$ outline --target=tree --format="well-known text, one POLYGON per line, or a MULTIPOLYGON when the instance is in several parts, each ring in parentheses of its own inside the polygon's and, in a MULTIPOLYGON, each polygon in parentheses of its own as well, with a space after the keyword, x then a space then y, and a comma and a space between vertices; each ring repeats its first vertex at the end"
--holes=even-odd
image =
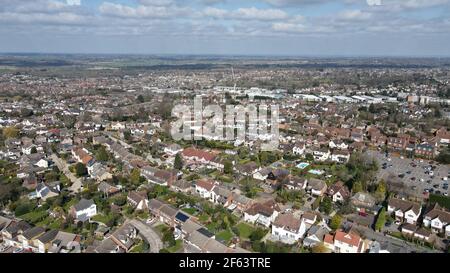
POLYGON ((139 169, 135 168, 131 171, 130 177, 130 181, 134 184, 138 184, 140 182, 140 178, 141 174, 139 169))
POLYGON ((305 159, 308 161, 314 161, 314 156, 311 154, 309 153, 305 155, 305 159))
POLYGON ((233 172, 233 166, 232 162, 228 160, 229 161, 225 161, 224 164, 224 170, 225 174, 227 174, 231 175, 233 172))
POLYGON ((183 161, 181 156, 180 153, 177 153, 175 157, 174 164, 174 168, 178 170, 181 170, 183 167, 183 161))
POLYGON ((101 146, 97 151, 96 153, 96 157, 97 161, 107 161, 109 160, 109 156, 105 148, 106 147, 101 146))
POLYGON ((319 210, 322 212, 327 214, 331 213, 332 207, 332 202, 331 198, 327 197, 324 197, 321 203, 320 202, 319 210))
POLYGON ((450 152, 447 150, 445 150, 441 152, 436 159, 439 162, 443 164, 450 164, 450 152))
POLYGON ((386 195, 386 184, 384 180, 380 180, 380 181, 377 186, 377 188, 375 192, 375 197, 378 199, 376 200, 383 201, 385 199, 386 195))
POLYGON ((318 244, 313 247, 312 248, 312 253, 325 253, 329 252, 329 251, 324 244, 325 243, 320 243, 318 244))
POLYGON ((341 216, 338 214, 336 214, 331 220, 329 225, 331 229, 336 230, 339 228, 340 228, 342 221, 342 216, 341 216))
POLYGON ((145 101, 144 97, 141 95, 140 94, 137 98, 137 101, 140 103, 144 103, 145 101))
POLYGON ((31 154, 36 154, 37 153, 37 149, 34 145, 31 149, 31 154))
POLYGON ((262 228, 258 228, 252 232, 249 237, 250 241, 254 242, 255 241, 260 241, 265 236, 267 232, 263 229, 262 228))
POLYGON ((163 237, 162 238, 163 242, 167 243, 169 246, 170 247, 175 246, 176 244, 176 239, 175 241, 173 230, 170 228, 165 228, 162 233, 163 233, 163 237))
POLYGON ((77 163, 75 166, 75 172, 78 177, 81 177, 87 175, 88 172, 86 167, 85 165, 81 163, 77 163))
POLYGON ((124 138, 126 141, 131 141, 132 139, 131 132, 130 130, 126 130, 123 132, 124 138))
POLYGON ((380 211, 378 215, 377 220, 375 224, 375 230, 377 231, 381 231, 386 222, 386 211, 384 207, 380 210, 380 211))
POLYGON ((352 188, 352 192, 355 193, 361 192, 363 190, 362 183, 359 181, 355 182, 354 181, 352 188))
POLYGON ((17 138, 19 134, 19 129, 18 129, 14 127, 7 127, 3 129, 3 136, 7 139, 13 138, 17 138))
POLYGON ((21 117, 29 117, 33 115, 33 110, 26 108, 22 108, 20 112, 21 112, 21 117))

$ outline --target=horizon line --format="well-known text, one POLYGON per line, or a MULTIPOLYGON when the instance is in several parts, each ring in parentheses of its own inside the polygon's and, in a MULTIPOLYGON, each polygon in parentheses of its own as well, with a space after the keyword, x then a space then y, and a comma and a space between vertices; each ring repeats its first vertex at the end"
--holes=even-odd
POLYGON ((346 54, 310 54, 312 55, 304 54, 233 54, 207 53, 203 54, 193 53, 106 53, 99 53, 91 52, 93 53, 71 52, 24 52, 0 51, 0 55, 83 55, 87 56, 92 55, 105 55, 128 56, 181 56, 204 57, 262 57, 295 58, 401 58, 405 59, 412 58, 431 58, 435 59, 444 58, 450 58, 450 55, 419 55, 394 55, 372 54, 356 54, 352 55, 346 54))

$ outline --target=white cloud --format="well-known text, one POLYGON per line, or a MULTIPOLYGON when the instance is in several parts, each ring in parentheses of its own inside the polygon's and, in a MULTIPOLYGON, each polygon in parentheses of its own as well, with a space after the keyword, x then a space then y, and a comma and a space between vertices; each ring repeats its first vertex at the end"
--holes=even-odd
POLYGON ((100 14, 107 16, 113 16, 127 18, 150 18, 159 19, 172 18, 176 16, 184 15, 188 13, 188 8, 181 8, 173 6, 147 6, 141 5, 136 7, 136 8, 120 4, 117 4, 109 2, 104 2, 99 8, 100 14))
POLYGON ((203 10, 202 15, 219 19, 240 20, 259 20, 263 21, 268 20, 272 21, 273 20, 281 20, 289 18, 289 15, 285 12, 281 10, 277 9, 259 9, 254 7, 248 8, 240 8, 236 10, 228 11, 228 10, 210 7, 208 7, 203 10))
POLYGON ((372 14, 368 12, 366 12, 359 10, 346 10, 348 11, 344 11, 338 14, 338 18, 344 20, 357 21, 364 20, 368 20, 372 18, 372 14))
POLYGON ((66 0, 67 5, 72 6, 80 6, 81 4, 81 0, 66 0))

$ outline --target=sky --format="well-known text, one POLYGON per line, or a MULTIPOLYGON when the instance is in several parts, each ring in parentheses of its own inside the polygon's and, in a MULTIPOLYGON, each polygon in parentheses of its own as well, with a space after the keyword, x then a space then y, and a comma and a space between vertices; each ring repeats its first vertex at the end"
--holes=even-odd
POLYGON ((450 0, 0 0, 0 52, 55 53, 154 54, 238 55, 326 56, 450 56, 450 0))

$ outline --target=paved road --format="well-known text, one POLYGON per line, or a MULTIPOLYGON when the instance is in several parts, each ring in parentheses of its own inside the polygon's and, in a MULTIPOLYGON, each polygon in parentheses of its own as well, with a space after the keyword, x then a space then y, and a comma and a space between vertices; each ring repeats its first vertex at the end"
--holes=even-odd
POLYGON ((398 247, 405 250, 409 253, 413 252, 420 253, 440 253, 440 251, 434 250, 429 249, 424 247, 420 247, 412 243, 410 243, 400 239, 388 236, 385 236, 384 234, 376 232, 368 228, 358 226, 357 225, 356 230, 360 232, 362 236, 370 240, 374 240, 380 242, 378 243, 382 243, 387 242, 396 247, 398 247))
POLYGON ((102 132, 109 137, 114 141, 120 144, 125 148, 127 149, 132 148, 132 146, 121 140, 116 138, 113 134, 114 133, 107 131, 102 132))
POLYGON ((70 186, 69 191, 76 193, 80 191, 82 187, 82 183, 81 179, 76 177, 69 169, 67 164, 63 159, 59 158, 56 154, 52 154, 51 157, 52 159, 55 163, 59 170, 63 172, 65 176, 69 178, 72 183, 71 188, 70 186))
POLYGON ((160 249, 164 248, 163 247, 163 244, 158 234, 149 226, 138 220, 134 219, 129 222, 138 229, 140 233, 150 245, 150 253, 159 253, 160 249))

